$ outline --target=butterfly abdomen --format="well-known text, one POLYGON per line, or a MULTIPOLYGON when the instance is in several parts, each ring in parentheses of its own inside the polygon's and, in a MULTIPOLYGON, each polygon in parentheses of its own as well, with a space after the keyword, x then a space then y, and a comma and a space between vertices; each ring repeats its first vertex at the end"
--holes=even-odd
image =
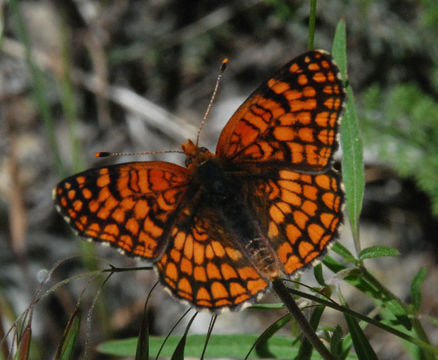
POLYGON ((214 159, 206 162, 198 167, 195 174, 201 188, 203 200, 215 208, 220 218, 219 220, 227 230, 226 233, 234 235, 230 240, 235 243, 259 272, 263 276, 269 280, 280 275, 280 266, 278 266, 277 256, 268 242, 265 234, 263 234, 256 216, 251 210, 242 195, 241 183, 228 172, 224 171, 224 167, 218 160, 214 159))

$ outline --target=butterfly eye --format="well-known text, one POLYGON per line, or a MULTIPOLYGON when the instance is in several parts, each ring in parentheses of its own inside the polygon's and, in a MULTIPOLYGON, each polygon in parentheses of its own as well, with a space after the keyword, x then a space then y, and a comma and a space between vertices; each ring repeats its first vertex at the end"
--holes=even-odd
POLYGON ((187 167, 193 163, 193 157, 197 158, 199 161, 199 155, 202 155, 208 153, 209 151, 208 149, 204 147, 201 147, 197 149, 195 154, 193 154, 185 159, 185 166, 187 167))

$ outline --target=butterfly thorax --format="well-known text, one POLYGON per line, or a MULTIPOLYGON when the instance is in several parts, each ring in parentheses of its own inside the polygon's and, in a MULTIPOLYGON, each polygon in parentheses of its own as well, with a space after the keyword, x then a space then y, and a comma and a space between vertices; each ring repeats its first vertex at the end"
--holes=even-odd
MULTIPOLYGON (((200 201, 213 205, 218 215, 218 221, 227 229, 226 234, 234 234, 233 238, 223 240, 235 243, 245 256, 260 273, 264 277, 269 280, 278 277, 281 271, 277 257, 268 240, 262 230, 257 217, 252 213, 251 208, 246 202, 243 195, 242 182, 235 178, 225 162, 217 157, 206 149, 197 147, 192 141, 188 140, 188 142, 182 146, 187 156, 188 167, 192 174, 193 182, 200 193, 200 201)), ((217 237, 218 234, 211 234, 217 237)))

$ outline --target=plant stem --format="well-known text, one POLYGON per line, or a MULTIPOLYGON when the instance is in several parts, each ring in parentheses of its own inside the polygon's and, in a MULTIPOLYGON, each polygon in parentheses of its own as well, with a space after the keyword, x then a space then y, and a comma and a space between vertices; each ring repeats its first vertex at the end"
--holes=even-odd
POLYGON ((283 283, 281 279, 275 279, 273 282, 273 287, 275 291, 280 298, 287 307, 289 311, 294 317, 304 335, 312 345, 319 353, 323 359, 328 360, 335 360, 334 356, 333 356, 323 344, 316 334, 314 330, 306 319, 293 298, 288 291, 286 287, 283 283))
POLYGON ((366 316, 360 313, 354 311, 348 308, 342 306, 332 301, 329 301, 321 298, 295 289, 289 288, 288 290, 296 295, 313 301, 343 313, 346 313, 358 319, 366 322, 375 326, 400 338, 418 346, 434 354, 438 354, 438 347, 434 346, 429 343, 414 337, 408 334, 398 330, 382 322, 366 316))
POLYGON ((309 51, 314 49, 314 39, 316 23, 316 14, 317 0, 311 0, 310 3, 309 25, 308 51, 309 49, 309 51))

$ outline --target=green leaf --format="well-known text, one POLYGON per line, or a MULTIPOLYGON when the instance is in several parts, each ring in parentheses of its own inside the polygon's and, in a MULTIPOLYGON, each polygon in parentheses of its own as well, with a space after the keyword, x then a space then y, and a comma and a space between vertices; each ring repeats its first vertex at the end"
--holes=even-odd
POLYGON ((351 86, 347 86, 347 101, 346 110, 342 122, 341 128, 342 162, 342 170, 346 196, 348 215, 354 239, 356 243, 356 248, 359 249, 358 239, 359 233, 359 219, 362 206, 365 182, 364 176, 363 153, 363 147, 355 107, 353 91, 351 86))
POLYGON ((341 358, 342 350, 342 339, 343 335, 342 328, 338 325, 337 325, 330 339, 330 350, 333 355, 337 358, 341 358))
POLYGON ((359 255, 359 259, 364 260, 364 259, 380 257, 389 256, 396 256, 400 255, 399 251, 396 249, 390 247, 384 246, 371 246, 373 247, 369 247, 362 250, 359 255))
POLYGON ((422 301, 421 288, 426 276, 427 271, 425 267, 422 267, 417 273, 414 278, 411 284, 410 292, 412 300, 411 299, 414 309, 416 313, 420 308, 422 301))
POLYGON ((344 316, 346 320, 347 324, 353 343, 355 350, 359 360, 378 360, 377 356, 372 348, 355 318, 345 313, 344 312, 344 316))
POLYGON ((341 125, 341 142, 343 154, 342 166, 342 170, 347 202, 347 207, 348 215, 357 249, 359 249, 359 218, 362 206, 364 187, 365 182, 364 177, 363 152, 362 140, 359 129, 355 106, 353 91, 350 85, 348 85, 347 68, 346 35, 346 28, 344 20, 340 20, 337 26, 332 47, 332 55, 340 70, 341 76, 346 86, 347 99, 345 113, 341 125))
MULTIPOLYGON (((361 291, 373 298, 377 299, 381 296, 379 288, 363 276, 363 272, 359 269, 353 269, 349 270, 348 275, 344 277, 344 281, 345 281, 354 286, 361 291)), ((347 270, 347 267, 343 265, 333 258, 329 256, 326 256, 322 263, 326 266, 332 271, 337 274, 342 271, 347 270)))
POLYGON ((340 71, 341 77, 345 83, 347 79, 347 67, 346 44, 346 26, 344 20, 340 20, 337 25, 333 42, 332 47, 332 55, 340 71))
MULTIPOLYGON (((389 319, 391 324, 394 325, 402 325, 407 331, 411 330, 412 326, 412 324, 406 311, 400 303, 395 299, 385 299, 383 303, 382 302, 382 306, 386 307, 392 314, 395 318, 396 319, 389 319)), ((386 319, 384 315, 381 316, 385 319, 386 319)))
MULTIPOLYGON (((206 358, 222 357, 223 358, 238 358, 243 359, 258 338, 258 335, 238 334, 232 334, 228 335, 212 335, 209 342, 205 355, 206 358)), ((298 346, 291 345, 294 340, 292 337, 278 336, 273 336, 266 342, 270 353, 277 358, 291 358, 298 353, 298 346)), ((135 354, 136 342, 136 338, 129 338, 131 339, 109 341, 98 346, 98 350, 102 353, 115 356, 132 356, 135 354)), ((184 352, 186 357, 200 358, 205 341, 205 335, 188 335, 184 352)), ((181 339, 181 336, 170 336, 161 352, 160 357, 167 357, 171 356, 175 348, 181 339)), ((160 337, 150 336, 150 356, 154 358, 165 337, 160 337)), ((249 358, 259 358, 258 354, 252 353, 249 358)))
POLYGON ((286 306, 282 303, 269 303, 265 304, 256 304, 252 305, 247 309, 254 309, 271 310, 277 310, 282 309, 286 306))
POLYGON ((339 255, 343 257, 345 261, 350 262, 354 262, 355 260, 355 259, 351 252, 345 247, 338 242, 336 242, 333 247, 332 250, 338 254, 339 255))
POLYGON ((412 326, 407 313, 401 304, 388 293, 376 279, 364 269, 357 268, 359 269, 352 269, 347 276, 344 277, 344 280, 372 298, 381 307, 387 308, 392 314, 390 321, 391 324, 399 324, 404 326, 408 331, 412 326))
MULTIPOLYGON (((343 277, 344 280, 372 298, 376 300, 381 299, 383 295, 380 287, 372 282, 371 280, 364 276, 363 270, 359 268, 355 268, 349 269, 345 266, 330 256, 326 256, 322 262, 328 268, 332 271, 337 274, 348 271, 347 275, 343 277)), ((349 251, 342 247, 338 253, 343 251, 342 249, 349 251)))
POLYGON ((314 267, 314 276, 318 283, 322 286, 326 286, 326 284, 323 275, 321 262, 314 267))
POLYGON ((322 261, 323 264, 328 268, 335 273, 337 273, 347 268, 345 266, 335 259, 328 255, 326 255, 322 261))

